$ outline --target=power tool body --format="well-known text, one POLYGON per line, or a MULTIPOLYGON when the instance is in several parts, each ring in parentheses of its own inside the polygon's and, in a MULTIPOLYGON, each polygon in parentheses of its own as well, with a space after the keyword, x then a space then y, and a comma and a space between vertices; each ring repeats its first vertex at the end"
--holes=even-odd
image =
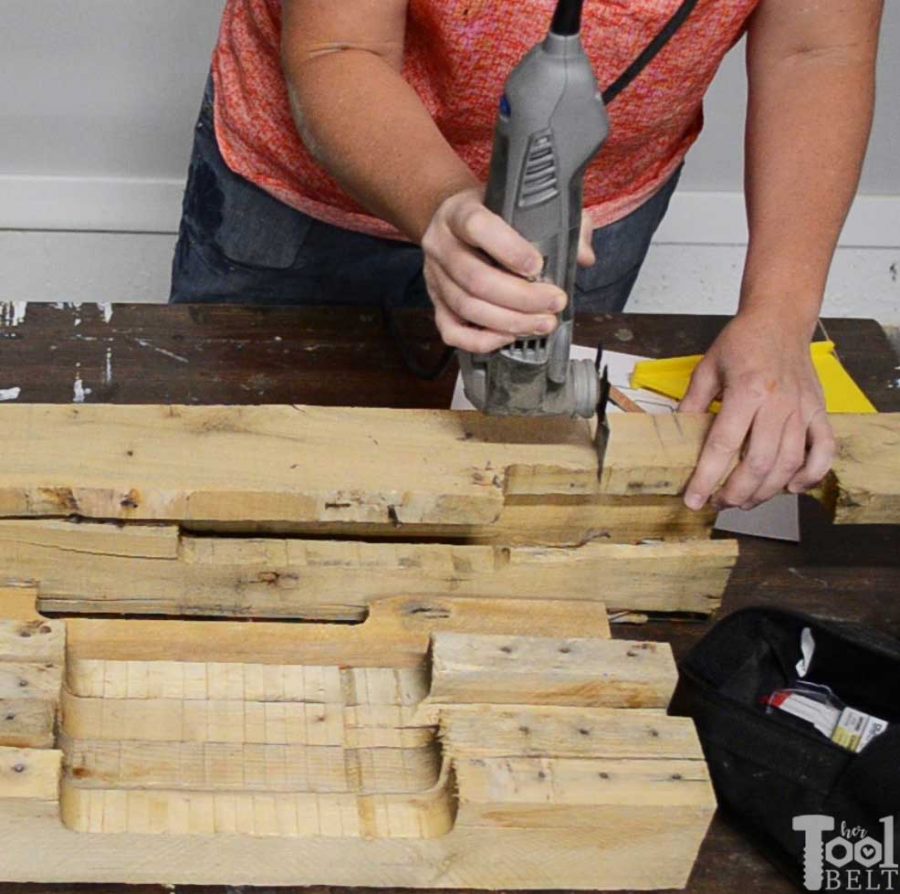
POLYGON ((545 261, 541 279, 559 285, 570 299, 558 318, 558 326, 550 336, 521 338, 492 354, 478 355, 459 351, 466 397, 479 409, 491 415, 595 415, 601 390, 594 363, 570 359, 573 331, 575 278, 583 205, 583 181, 586 168, 602 147, 609 133, 608 117, 598 84, 580 37, 582 0, 559 0, 549 35, 513 70, 506 84, 498 119, 485 203, 538 249, 545 261))

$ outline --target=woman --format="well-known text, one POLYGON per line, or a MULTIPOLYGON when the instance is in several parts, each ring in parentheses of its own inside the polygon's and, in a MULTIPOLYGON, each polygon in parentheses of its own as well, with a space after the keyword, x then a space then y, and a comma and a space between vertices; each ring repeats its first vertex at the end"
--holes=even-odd
MULTIPOLYGON (((546 32, 555 0, 228 0, 198 131, 173 277, 173 300, 293 303, 433 301, 440 334, 449 345, 479 352, 493 350, 524 334, 549 332, 566 297, 551 285, 529 281, 541 265, 536 251, 481 204, 498 98, 509 70, 546 32)), ((748 31, 749 106, 747 120, 746 185, 750 239, 738 311, 698 368, 682 410, 703 412, 717 396, 723 401, 684 499, 688 506, 755 506, 783 489, 798 493, 816 484, 830 467, 835 445, 808 352, 837 238, 857 185, 871 121, 876 50, 882 0, 700 0, 667 46, 611 106, 612 136, 586 175, 585 200, 588 219, 580 252, 579 311, 621 310, 671 195, 685 154, 702 128, 702 97, 730 45, 748 31)), ((587 0, 582 35, 603 87, 615 81, 682 6, 680 0, 587 0)))

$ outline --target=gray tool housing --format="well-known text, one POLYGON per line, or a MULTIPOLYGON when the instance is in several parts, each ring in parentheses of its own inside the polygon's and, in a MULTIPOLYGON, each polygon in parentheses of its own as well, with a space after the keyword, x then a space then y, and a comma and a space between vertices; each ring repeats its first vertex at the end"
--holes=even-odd
POLYGON ((599 385, 592 362, 569 360, 573 331, 575 277, 583 201, 583 173, 609 135, 609 121, 592 67, 578 35, 550 34, 515 69, 508 80, 498 120, 485 204, 539 249, 546 262, 541 279, 559 285, 570 299, 559 317, 558 327, 549 337, 527 337, 488 355, 458 352, 467 398, 479 409, 491 415, 568 415, 593 416, 597 408, 599 385))

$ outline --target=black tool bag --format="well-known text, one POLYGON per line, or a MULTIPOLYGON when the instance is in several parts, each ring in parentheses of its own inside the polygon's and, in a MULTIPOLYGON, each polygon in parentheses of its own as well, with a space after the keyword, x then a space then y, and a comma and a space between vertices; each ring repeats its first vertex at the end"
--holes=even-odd
POLYGON ((756 839, 777 865, 807 890, 900 891, 900 872, 891 866, 900 861, 900 641, 857 625, 826 621, 792 612, 763 608, 742 610, 721 620, 680 664, 681 679, 673 710, 695 718, 720 805, 756 839), (803 669, 805 680, 828 686, 848 705, 887 721, 888 727, 857 753, 845 749, 802 720, 766 704, 771 693, 796 685, 803 669), (824 816, 834 821, 834 831, 820 831, 821 841, 795 828, 796 817, 824 816), (802 669, 801 637, 805 627, 815 644, 811 658, 802 669), (840 834, 846 843, 830 842, 840 834))

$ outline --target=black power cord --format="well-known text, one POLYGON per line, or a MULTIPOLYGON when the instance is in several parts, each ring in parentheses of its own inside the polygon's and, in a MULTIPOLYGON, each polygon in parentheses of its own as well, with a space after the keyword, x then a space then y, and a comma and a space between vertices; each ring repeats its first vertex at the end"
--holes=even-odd
MULTIPOLYGON (((382 305, 382 314, 385 327, 396 346, 403 362, 408 371, 418 378, 427 381, 434 381, 442 377, 450 366, 456 353, 455 348, 446 347, 436 363, 431 366, 425 366, 415 355, 409 341, 402 332, 398 323, 394 305, 390 302, 390 296, 385 296, 382 305)), ((419 279, 423 277, 423 269, 418 267, 404 288, 404 295, 409 295, 419 279)))
POLYGON ((611 103, 641 74, 673 37, 693 11, 697 4, 698 0, 685 0, 680 7, 656 36, 628 68, 602 94, 603 101, 607 106, 611 103))

